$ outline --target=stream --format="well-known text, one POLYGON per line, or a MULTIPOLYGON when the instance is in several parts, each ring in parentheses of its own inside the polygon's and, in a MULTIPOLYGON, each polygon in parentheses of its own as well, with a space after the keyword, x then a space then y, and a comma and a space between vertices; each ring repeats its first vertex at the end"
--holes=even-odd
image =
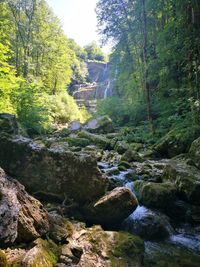
MULTIPOLYGON (((163 213, 157 210, 150 209, 140 204, 135 211, 125 220, 121 226, 121 229, 133 234, 137 234, 145 240, 145 256, 144 267, 157 266, 159 267, 164 266, 174 267, 179 266, 187 267, 194 266, 200 266, 199 258, 200 252, 200 226, 194 226, 188 223, 178 223, 174 220, 163 213), (196 265, 190 265, 192 261, 196 265)), ((125 171, 121 171, 117 174, 111 174, 116 170, 118 165, 114 163, 110 163, 103 161, 98 164, 100 169, 107 174, 110 179, 120 183, 120 185, 128 188, 137 196, 136 192, 134 190, 134 181, 128 177, 132 170, 128 169, 125 171)), ((138 175, 137 180, 142 178, 138 175)))

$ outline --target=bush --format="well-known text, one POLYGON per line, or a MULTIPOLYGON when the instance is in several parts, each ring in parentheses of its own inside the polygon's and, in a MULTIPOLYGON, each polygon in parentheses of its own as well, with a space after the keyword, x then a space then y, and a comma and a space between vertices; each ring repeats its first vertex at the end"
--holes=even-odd
POLYGON ((71 96, 65 91, 62 92, 55 95, 49 96, 50 108, 50 112, 51 116, 56 123, 68 123, 72 121, 77 120, 81 122, 85 122, 89 117, 90 116, 86 109, 83 107, 79 109, 79 108, 76 103, 72 96, 71 96))
POLYGON ((50 116, 49 108, 48 105, 47 96, 39 85, 35 83, 29 84, 25 83, 17 92, 16 91, 14 96, 13 96, 16 108, 17 115, 20 123, 25 127, 29 134, 33 134, 38 133, 40 134, 46 132, 48 129, 48 127, 52 120, 50 116))

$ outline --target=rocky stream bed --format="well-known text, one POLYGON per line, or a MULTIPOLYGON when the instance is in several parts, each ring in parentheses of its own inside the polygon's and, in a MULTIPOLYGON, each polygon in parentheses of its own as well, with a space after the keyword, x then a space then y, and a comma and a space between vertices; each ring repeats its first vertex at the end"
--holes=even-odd
POLYGON ((175 158, 165 159, 157 156, 157 151, 142 144, 129 144, 120 139, 114 129, 110 120, 106 118, 91 121, 82 127, 78 122, 72 123, 71 127, 55 132, 48 136, 39 137, 32 139, 21 134, 14 116, 7 114, 0 114, 0 121, 0 267, 8 266, 46 267, 55 266, 59 267, 76 266, 91 267, 95 266, 138 267, 164 266, 175 267, 200 267, 200 138, 194 141, 187 153, 179 155, 175 158))

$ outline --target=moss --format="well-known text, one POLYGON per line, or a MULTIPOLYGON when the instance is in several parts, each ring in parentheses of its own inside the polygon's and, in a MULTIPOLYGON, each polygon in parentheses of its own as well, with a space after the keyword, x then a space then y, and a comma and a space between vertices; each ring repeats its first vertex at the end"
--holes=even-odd
POLYGON ((114 241, 115 243, 114 249, 111 250, 109 254, 111 260, 112 266, 129 266, 130 262, 133 266, 137 266, 137 263, 142 261, 144 253, 144 243, 140 237, 132 235, 128 233, 124 232, 115 233, 114 241), (120 263, 121 265, 118 264, 120 263))
POLYGON ((166 208, 170 206, 173 202, 175 199, 175 194, 176 190, 174 185, 170 183, 153 183, 141 181, 136 181, 134 187, 135 190, 139 199, 142 203, 148 207, 158 208, 166 208))
POLYGON ((91 144, 91 143, 88 139, 84 138, 75 137, 77 138, 75 138, 69 137, 64 139, 66 140, 64 141, 69 142, 67 143, 71 146, 74 146, 85 147, 91 144))
POLYGON ((191 126, 189 127, 179 127, 175 128, 170 131, 162 138, 161 138, 153 148, 157 153, 160 156, 174 157, 175 156, 182 153, 187 153, 193 140, 194 140, 199 137, 200 131, 200 127, 198 126, 191 126))
POLYGON ((125 161, 121 161, 118 166, 118 167, 126 170, 126 169, 130 169, 132 167, 130 163, 129 165, 129 163, 125 161))
POLYGON ((1 249, 0 252, 0 267, 6 267, 7 265, 7 260, 6 255, 1 249))
POLYGON ((52 241, 51 240, 45 241, 47 240, 38 239, 37 241, 37 245, 40 250, 36 258, 32 264, 32 267, 45 267, 43 266, 49 267, 54 267, 58 260, 58 256, 59 256, 61 252, 59 247, 52 241))

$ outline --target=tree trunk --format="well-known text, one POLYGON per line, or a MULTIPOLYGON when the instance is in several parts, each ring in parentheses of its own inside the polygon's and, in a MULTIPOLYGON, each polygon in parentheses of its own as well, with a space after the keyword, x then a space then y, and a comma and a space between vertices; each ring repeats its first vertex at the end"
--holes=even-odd
POLYGON ((142 8, 143 26, 143 52, 144 70, 144 90, 146 97, 147 112, 147 116, 150 128, 153 134, 154 134, 155 130, 154 125, 152 114, 151 101, 151 95, 149 83, 148 78, 148 59, 147 48, 148 44, 147 25, 147 17, 146 13, 145 0, 141 0, 142 8))

